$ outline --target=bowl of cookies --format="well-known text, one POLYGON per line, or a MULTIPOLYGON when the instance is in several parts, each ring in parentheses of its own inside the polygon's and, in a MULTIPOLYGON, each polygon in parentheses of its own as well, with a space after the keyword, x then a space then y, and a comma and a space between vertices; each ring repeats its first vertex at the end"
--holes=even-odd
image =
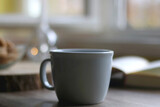
POLYGON ((4 69, 9 67, 11 66, 20 60, 21 60, 25 53, 26 48, 25 45, 15 45, 14 42, 13 42, 10 40, 0 37, 0 69, 4 69))

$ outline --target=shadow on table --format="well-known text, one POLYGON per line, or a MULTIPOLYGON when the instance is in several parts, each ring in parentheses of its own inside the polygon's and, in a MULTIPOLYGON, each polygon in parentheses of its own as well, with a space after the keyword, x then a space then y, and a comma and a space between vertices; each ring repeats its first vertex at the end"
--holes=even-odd
POLYGON ((46 101, 42 102, 35 107, 105 107, 103 104, 103 103, 91 105, 77 105, 69 104, 65 104, 57 102, 51 101, 46 101))

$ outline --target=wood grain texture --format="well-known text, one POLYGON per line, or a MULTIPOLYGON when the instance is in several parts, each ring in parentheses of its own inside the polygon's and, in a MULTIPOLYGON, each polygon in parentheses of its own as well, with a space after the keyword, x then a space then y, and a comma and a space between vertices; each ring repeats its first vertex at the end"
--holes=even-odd
MULTIPOLYGON (((33 89, 29 91, 11 92, 3 93, 5 92, 0 92, 0 107, 160 107, 160 90, 155 90, 137 89, 129 88, 131 89, 121 88, 110 88, 106 98, 103 103, 98 104, 94 105, 82 105, 84 106, 78 105, 66 105, 60 104, 59 105, 58 100, 54 91, 44 90, 45 89, 41 90, 33 89)), ((6 70, 4 70, 0 71, 0 76, 11 76, 12 78, 11 72, 19 78, 18 76, 22 76, 22 78, 20 79, 25 82, 26 82, 26 79, 28 79, 30 75, 27 75, 26 71, 30 73, 27 74, 35 75, 39 72, 39 64, 35 64, 35 65, 31 63, 27 64, 24 64, 28 66, 21 66, 23 65, 22 63, 20 64, 18 64, 6 70), (24 77, 21 75, 25 75, 26 77, 27 78, 24 77)), ((14 88, 15 84, 12 84, 13 86, 14 88)), ((19 85, 20 81, 17 82, 19 85)), ((33 81, 31 78, 30 81, 33 81)), ((20 84, 24 84, 23 82, 20 84)), ((28 62, 23 62, 26 63, 28 62)), ((24 83, 27 84, 29 83, 24 83)), ((1 83, 0 86, 2 85, 1 83)))
MULTIPOLYGON (((22 91, 33 90, 38 89, 42 89, 43 87, 40 81, 39 71, 40 63, 28 62, 21 62, 12 67, 7 69, 3 70, 0 71, 0 92, 5 92, 22 91)), ((50 82, 51 82, 51 73, 49 72, 47 72, 47 76, 50 82)))
POLYGON ((22 92, 3 93, 0 93, 0 107, 160 107, 160 90, 151 90, 133 89, 126 89, 110 88, 106 98, 104 102, 99 104, 93 105, 82 105, 84 106, 78 105, 66 105, 60 104, 59 105, 58 100, 54 91, 43 90, 39 90, 22 92))

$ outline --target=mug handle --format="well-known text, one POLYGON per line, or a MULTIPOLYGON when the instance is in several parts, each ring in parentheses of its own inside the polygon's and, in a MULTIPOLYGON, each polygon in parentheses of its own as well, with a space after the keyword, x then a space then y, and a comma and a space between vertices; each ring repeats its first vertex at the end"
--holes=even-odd
POLYGON ((47 66, 48 62, 51 62, 51 59, 47 59, 43 60, 43 61, 40 66, 40 78, 42 85, 46 88, 50 90, 54 90, 54 86, 50 85, 47 79, 46 72, 46 64, 47 66))

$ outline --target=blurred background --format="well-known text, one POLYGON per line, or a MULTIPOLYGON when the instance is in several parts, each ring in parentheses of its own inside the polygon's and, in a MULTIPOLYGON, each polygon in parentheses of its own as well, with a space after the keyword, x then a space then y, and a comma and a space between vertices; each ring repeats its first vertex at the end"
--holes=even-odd
MULTIPOLYGON (((47 3, 46 8, 46 14, 48 19, 48 23, 51 29, 53 29, 56 33, 58 38, 55 45, 58 48, 101 48, 110 49, 115 51, 115 57, 119 56, 130 55, 136 55, 143 56, 150 59, 156 59, 160 58, 160 0, 46 0, 47 3)), ((42 0, 0 0, 0 36, 10 39, 16 44, 26 44, 27 46, 32 44, 36 41, 37 29, 41 20, 41 15, 43 4, 42 0)))

